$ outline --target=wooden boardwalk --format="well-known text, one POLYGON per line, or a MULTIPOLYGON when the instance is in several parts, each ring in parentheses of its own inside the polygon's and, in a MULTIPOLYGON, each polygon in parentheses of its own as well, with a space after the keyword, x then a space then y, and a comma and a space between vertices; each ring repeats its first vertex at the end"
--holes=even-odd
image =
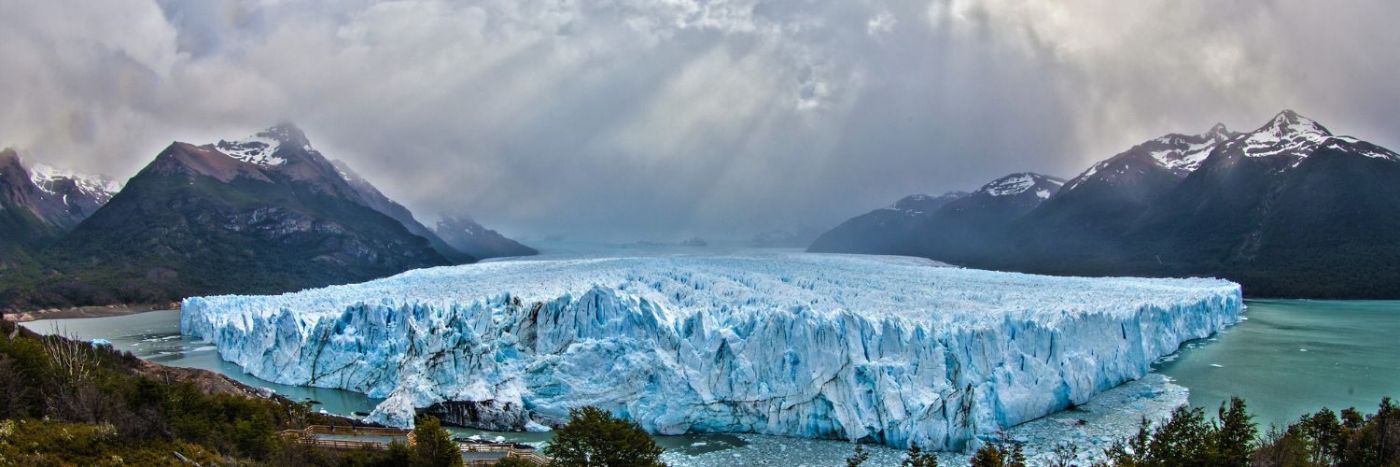
MULTIPOLYGON (((364 448, 386 450, 391 442, 400 441, 410 446, 414 445, 413 431, 389 428, 313 425, 301 430, 285 430, 280 432, 280 436, 296 442, 326 449, 352 450, 364 448)), ((454 440, 459 444, 465 465, 471 467, 491 467, 505 457, 516 457, 538 465, 547 465, 550 459, 537 453, 535 449, 527 445, 481 441, 466 441, 454 440)))

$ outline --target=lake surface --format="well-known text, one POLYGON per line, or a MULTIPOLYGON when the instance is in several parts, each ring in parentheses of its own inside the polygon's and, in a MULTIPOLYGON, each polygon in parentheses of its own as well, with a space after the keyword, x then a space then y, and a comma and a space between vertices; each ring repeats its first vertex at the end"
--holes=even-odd
POLYGON ((1158 363, 1158 371, 1190 390, 1190 404, 1204 408, 1211 417, 1221 403, 1233 395, 1242 397, 1263 429, 1274 423, 1282 426, 1324 406, 1337 410, 1353 406, 1365 412, 1374 412, 1382 396, 1400 397, 1400 347, 1395 346, 1400 334, 1400 301, 1247 300, 1246 321, 1211 338, 1190 343, 1177 354, 1158 363))
MULTIPOLYGON (((1326 405, 1335 409, 1352 406, 1372 412, 1383 395, 1400 396, 1400 352, 1394 345, 1400 334, 1400 301, 1248 300, 1247 320, 1212 338, 1191 342, 1180 352, 1159 362, 1156 370, 1190 389, 1189 403, 1211 411, 1232 395, 1244 397, 1260 425, 1283 424, 1326 405)), ((251 386, 268 388, 294 400, 316 400, 315 409, 348 416, 372 410, 379 401, 350 391, 279 385, 247 375, 239 367, 221 360, 212 346, 179 335, 179 311, 157 311, 117 317, 43 320, 23 323, 34 332, 59 333, 83 339, 106 338, 117 348, 161 364, 214 370, 251 386)), ((707 434, 657 437, 659 444, 673 452, 690 456, 767 449, 840 461, 849 446, 837 441, 802 440, 751 435, 707 434)), ((548 433, 502 433, 454 429, 457 434, 540 444, 550 438, 548 433)), ((899 452, 872 446, 879 460, 897 462, 899 452)))

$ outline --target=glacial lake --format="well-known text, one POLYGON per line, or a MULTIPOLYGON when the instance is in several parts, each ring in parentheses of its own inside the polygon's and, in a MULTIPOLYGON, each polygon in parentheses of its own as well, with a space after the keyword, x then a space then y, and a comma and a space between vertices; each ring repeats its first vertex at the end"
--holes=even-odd
MULTIPOLYGON (((1263 429, 1272 423, 1281 425, 1324 406, 1336 409, 1353 406, 1372 412, 1383 395, 1400 396, 1400 353, 1393 345, 1400 332, 1400 301, 1247 300, 1247 320, 1213 337, 1187 343, 1181 351, 1158 362, 1157 371, 1190 389, 1189 402, 1213 415, 1214 408, 1232 395, 1243 396, 1263 429)), ((117 348, 165 365, 210 369, 249 385, 267 388, 293 400, 316 400, 315 409, 348 416, 371 410, 379 401, 350 391, 279 385, 247 375, 239 367, 221 360, 211 345, 179 335, 179 311, 168 310, 113 317, 42 320, 23 323, 29 329, 43 333, 59 333, 83 339, 105 338, 117 348)), ((777 442, 777 451, 807 452, 839 463, 850 447, 841 442, 740 435, 706 434, 656 437, 667 450, 692 456, 729 450, 737 453, 777 442)), ((548 440, 549 434, 488 432, 454 429, 460 435, 478 435, 488 439, 502 436, 513 441, 535 443, 548 440)), ((898 459, 898 451, 873 447, 878 466, 898 459)))
POLYGON ((1375 412, 1382 396, 1400 397, 1400 352, 1395 343, 1400 334, 1400 301, 1251 300, 1247 300, 1246 321, 1207 339, 1191 342, 1177 353, 1156 364, 1157 370, 1190 390, 1189 401, 1212 416, 1221 403, 1236 395, 1242 397, 1263 431, 1271 424, 1284 425, 1325 406, 1335 410, 1353 406, 1366 413, 1375 412))

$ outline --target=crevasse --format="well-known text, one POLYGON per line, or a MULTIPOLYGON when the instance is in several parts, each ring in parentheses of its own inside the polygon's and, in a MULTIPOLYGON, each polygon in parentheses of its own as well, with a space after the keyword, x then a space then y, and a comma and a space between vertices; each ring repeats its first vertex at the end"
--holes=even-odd
POLYGON ((414 411, 446 401, 471 402, 471 416, 489 429, 537 429, 559 423, 571 408, 593 404, 634 420, 650 431, 663 434, 709 431, 870 440, 901 447, 913 441, 930 448, 959 449, 972 439, 1087 401, 1097 393, 1146 374, 1151 362, 1176 350, 1183 341, 1205 337, 1239 320, 1242 309, 1240 286, 1224 280, 1052 277, 952 268, 904 258, 789 253, 722 256, 668 256, 575 260, 516 261, 418 270, 364 284, 331 287, 275 296, 190 297, 182 303, 181 332, 213 342, 222 357, 258 377, 279 383, 341 388, 387 398, 369 418, 398 427, 411 424, 414 411))

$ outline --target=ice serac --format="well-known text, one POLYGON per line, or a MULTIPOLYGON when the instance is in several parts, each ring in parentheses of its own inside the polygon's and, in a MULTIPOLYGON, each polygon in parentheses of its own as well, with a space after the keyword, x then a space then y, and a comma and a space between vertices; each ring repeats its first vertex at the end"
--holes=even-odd
POLYGON ((192 297, 182 302, 182 332, 214 342, 221 356, 256 376, 279 383, 350 389, 386 399, 369 418, 399 427, 410 424, 415 410, 442 404, 482 427, 520 429, 557 425, 572 407, 595 405, 631 419, 655 433, 740 432, 875 441, 894 446, 961 447, 973 439, 1087 401, 1096 394, 1148 373, 1151 361, 1175 351, 1182 342, 1211 335, 1241 318, 1241 288, 1224 280, 1051 277, 943 267, 910 258, 774 253, 730 256, 683 256, 503 262, 416 270, 376 281, 275 296, 192 297))

